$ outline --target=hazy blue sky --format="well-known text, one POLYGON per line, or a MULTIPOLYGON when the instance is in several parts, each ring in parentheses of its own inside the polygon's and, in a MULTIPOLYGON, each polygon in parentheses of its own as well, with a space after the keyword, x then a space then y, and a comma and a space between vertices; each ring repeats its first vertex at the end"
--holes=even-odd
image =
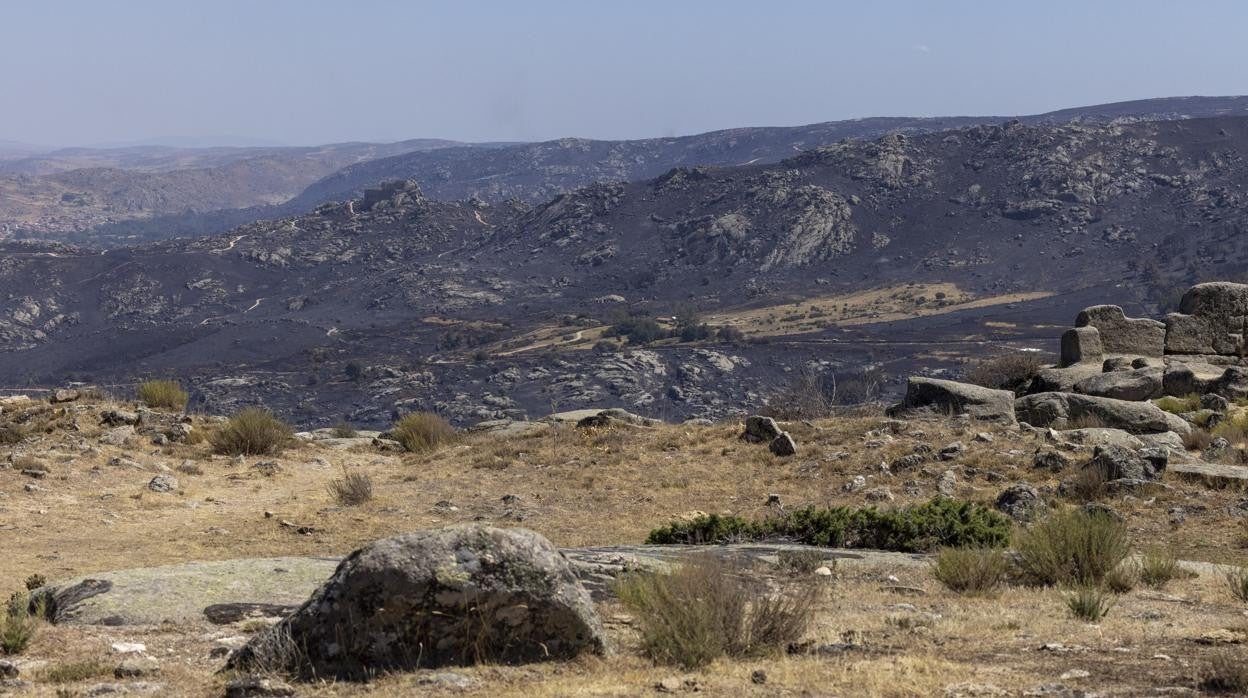
POLYGON ((1029 1, 737 0, 536 0, 433 2, 386 0, 0 0, 0 139, 63 145, 202 137, 296 143, 436 137, 470 140, 524 140, 571 136, 622 138, 683 134, 743 125, 787 125, 874 115, 1020 114, 1141 97, 1248 93, 1248 2, 1233 0, 1029 1))

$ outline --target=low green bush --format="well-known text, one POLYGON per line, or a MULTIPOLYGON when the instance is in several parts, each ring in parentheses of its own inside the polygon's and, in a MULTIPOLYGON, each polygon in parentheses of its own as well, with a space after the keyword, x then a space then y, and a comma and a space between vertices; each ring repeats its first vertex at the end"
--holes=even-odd
POLYGON ((1194 412, 1200 409, 1200 396, 1194 392, 1180 397, 1176 396, 1164 396, 1153 401, 1156 406, 1167 412, 1178 414, 1194 412))
POLYGON ((944 498, 936 498, 926 503, 885 512, 874 508, 829 507, 825 508, 809 507, 792 511, 781 516, 753 521, 734 516, 706 515, 685 521, 678 521, 651 531, 646 541, 652 544, 701 544, 768 540, 785 541, 825 547, 866 548, 907 552, 926 552, 942 546, 957 547, 974 546, 1001 547, 1009 543, 1012 525, 1008 518, 984 505, 944 498))
POLYGON ((39 623, 39 614, 31 614, 29 607, 29 595, 23 591, 14 594, 5 605, 0 606, 0 653, 8 655, 18 654, 24 651, 33 639, 39 623))

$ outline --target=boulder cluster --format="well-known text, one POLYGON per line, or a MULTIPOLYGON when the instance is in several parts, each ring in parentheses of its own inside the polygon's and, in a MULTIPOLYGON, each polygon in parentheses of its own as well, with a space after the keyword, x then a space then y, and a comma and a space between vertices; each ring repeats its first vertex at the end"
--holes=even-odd
POLYGON ((1036 427, 1066 430, 1084 427, 1119 429, 1156 444, 1181 449, 1181 438, 1192 431, 1194 423, 1209 427, 1220 419, 1233 400, 1248 398, 1248 350, 1245 340, 1248 317, 1248 285, 1224 282, 1197 284, 1182 297, 1179 312, 1167 315, 1164 321, 1127 317, 1120 306, 1098 305, 1080 311, 1073 327, 1062 335, 1059 365, 1040 370, 1021 394, 950 381, 918 377, 910 378, 904 400, 893 408, 894 413, 917 409, 932 409, 1007 424, 1020 422, 1036 427), (1190 412, 1178 414, 1163 410, 1151 401, 1167 396, 1199 399, 1190 412))

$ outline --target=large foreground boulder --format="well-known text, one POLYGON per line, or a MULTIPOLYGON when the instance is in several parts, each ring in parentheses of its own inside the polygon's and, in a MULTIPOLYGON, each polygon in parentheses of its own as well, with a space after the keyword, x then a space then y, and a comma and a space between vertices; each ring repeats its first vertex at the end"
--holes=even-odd
POLYGON ((1248 285, 1225 282, 1214 282, 1195 285, 1186 292, 1180 302, 1179 312, 1168 315, 1165 322, 1166 327, 1165 348, 1167 353, 1242 356, 1248 347, 1245 343, 1245 328, 1248 323, 1248 285))
POLYGON ((1063 368, 1086 362, 1100 362, 1104 354, 1099 332, 1095 326, 1071 328, 1062 335, 1060 345, 1060 363, 1063 368))
POLYGON ((382 672, 481 662, 518 663, 573 657, 583 652, 603 653, 607 643, 589 595, 576 577, 568 560, 544 537, 525 529, 502 529, 479 525, 462 525, 379 540, 352 553, 300 609, 254 639, 231 659, 230 667, 244 670, 283 669, 304 677, 364 680, 382 672))
POLYGON ((1150 402, 1133 402, 1073 393, 1046 392, 1022 397, 1015 402, 1015 409, 1019 420, 1037 427, 1048 427, 1061 430, 1081 427, 1096 426, 1120 429, 1134 434, 1157 433, 1172 431, 1182 435, 1190 434, 1191 426, 1181 418, 1162 410, 1150 402))
POLYGON ((1014 395, 1011 391, 992 389, 966 383, 922 377, 912 377, 908 379, 906 395, 901 403, 890 408, 890 414, 897 415, 915 409, 931 408, 954 415, 966 414, 976 419, 1016 425, 1014 395))

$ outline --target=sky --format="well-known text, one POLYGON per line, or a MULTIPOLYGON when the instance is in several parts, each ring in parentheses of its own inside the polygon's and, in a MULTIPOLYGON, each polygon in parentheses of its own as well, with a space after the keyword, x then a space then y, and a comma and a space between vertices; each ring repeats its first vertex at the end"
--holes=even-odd
POLYGON ((1152 96, 1248 94, 1247 3, 1239 0, 919 1, 887 0, 522 0, 422 2, 418 0, 0 0, 0 140, 62 146, 144 143, 301 145, 356 140, 389 141, 424 137, 471 141, 536 140, 570 136, 613 139, 682 135, 738 126, 791 125, 870 116, 1016 115, 1152 96))

